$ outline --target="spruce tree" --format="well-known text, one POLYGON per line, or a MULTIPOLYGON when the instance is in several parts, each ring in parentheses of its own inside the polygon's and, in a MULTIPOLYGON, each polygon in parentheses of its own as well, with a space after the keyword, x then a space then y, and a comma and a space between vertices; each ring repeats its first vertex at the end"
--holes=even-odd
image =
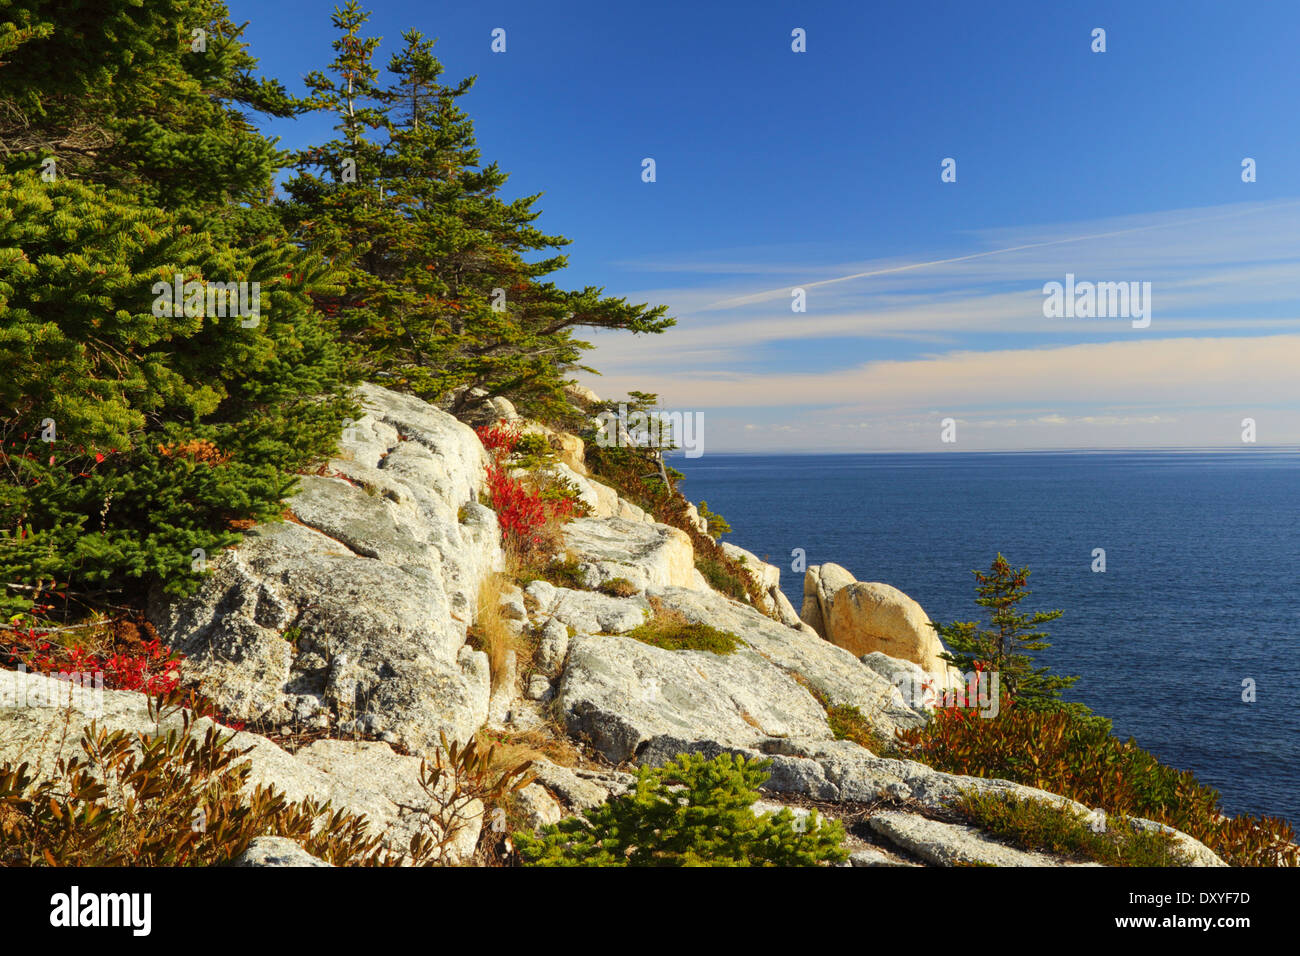
POLYGON ((770 768, 769 761, 748 761, 739 755, 723 754, 710 760, 699 754, 683 753, 662 768, 640 767, 635 783, 627 792, 582 814, 542 828, 541 833, 519 832, 515 838, 526 866, 647 867, 716 866, 821 866, 838 864, 847 858, 843 826, 837 821, 820 818, 814 809, 801 821, 786 807, 775 813, 756 813, 754 806, 770 768))
POLYGON ((550 254, 568 241, 536 229, 538 194, 506 202, 499 194, 508 177, 494 164, 482 165, 471 121, 457 103, 472 87, 472 78, 447 86, 431 42, 415 30, 404 32, 401 47, 387 63, 388 81, 382 82, 374 62, 378 42, 362 33, 368 14, 353 1, 335 13, 335 57, 327 70, 307 77, 314 104, 335 117, 337 137, 297 155, 296 175, 286 183, 285 219, 297 240, 343 269, 344 294, 320 301, 347 340, 363 344, 367 371, 426 399, 450 401, 453 412, 461 412, 479 389, 511 398, 527 414, 556 420, 573 415, 562 388, 589 345, 573 337, 580 327, 659 332, 673 324, 664 306, 633 305, 593 287, 567 292, 544 278, 565 266, 565 256, 550 254), (524 256, 539 252, 544 256, 531 263, 524 256))
POLYGON ((353 376, 310 296, 333 290, 327 269, 289 242, 267 201, 278 152, 246 122, 242 109, 260 100, 276 111, 292 108, 272 84, 251 79, 252 62, 219 3, 165 0, 145 5, 111 2, 68 8, 41 2, 8 4, 12 28, 0 28, 0 117, 0 361, 7 372, 0 387, 0 601, 10 611, 55 582, 96 601, 112 591, 115 604, 138 598, 150 583, 181 594, 197 584, 206 561, 251 523, 278 517, 297 470, 331 450, 350 406, 341 396, 353 376), (258 307, 251 315, 231 313, 203 294, 190 310, 185 300, 160 306, 159 288, 174 288, 176 277, 205 291, 216 283, 242 285, 250 307, 256 282, 258 307), (207 51, 195 53, 184 39, 191 23, 208 35, 207 51))
POLYGON ((223 3, 209 0, 98 0, 90 5, 53 0, 0 0, 0 89, 0 139, 5 145, 7 167, 53 160, 57 177, 85 179, 126 189, 138 202, 161 206, 185 217, 204 217, 203 225, 211 229, 213 213, 234 210, 234 204, 262 200, 281 157, 274 143, 255 131, 248 116, 251 111, 281 116, 291 115, 302 106, 278 82, 254 76, 255 63, 223 3))
POLYGON ((1029 652, 1043 650, 1051 646, 1045 639, 1048 635, 1037 628, 1063 616, 1060 610, 1024 614, 1016 608, 1031 592, 1025 589, 1030 573, 1028 568, 1014 569, 999 552, 987 572, 973 571, 977 581, 976 603, 989 611, 990 627, 983 630, 977 622, 955 622, 948 624, 932 624, 949 650, 943 657, 965 672, 977 668, 998 673, 1001 691, 1018 706, 1028 709, 1053 709, 1064 706, 1060 699, 1061 692, 1074 684, 1079 678, 1053 675, 1048 667, 1036 667, 1029 652))

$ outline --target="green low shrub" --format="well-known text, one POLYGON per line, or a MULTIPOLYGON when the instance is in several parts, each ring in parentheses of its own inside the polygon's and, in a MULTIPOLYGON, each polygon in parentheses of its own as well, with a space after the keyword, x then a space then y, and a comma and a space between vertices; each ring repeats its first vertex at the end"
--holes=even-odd
POLYGON ((577 561, 569 559, 557 559, 547 562, 526 562, 521 564, 515 577, 516 583, 521 587, 525 587, 534 580, 543 580, 555 586, 577 590, 584 589, 583 578, 577 561))
POLYGON ((829 725, 835 739, 849 740, 879 755, 885 755, 890 748, 891 742, 880 733, 867 719, 857 706, 845 704, 827 704, 823 701, 829 725))
POLYGON ((737 562, 709 555, 698 555, 695 561, 695 566, 712 588, 736 600, 745 601, 750 600, 750 576, 737 562))
POLYGON ((845 830, 838 822, 821 820, 814 811, 802 824, 786 808, 776 814, 757 815, 751 810, 771 763, 746 761, 743 757, 724 754, 712 760, 685 753, 662 769, 640 768, 634 789, 577 817, 544 828, 539 835, 519 833, 515 842, 526 866, 814 866, 841 862, 848 856, 842 845, 845 830))
POLYGON ((1014 795, 984 794, 970 791, 954 804, 954 808, 982 829, 1026 849, 1097 862, 1107 866, 1166 867, 1188 865, 1173 836, 1162 831, 1135 830, 1123 816, 1107 820, 1105 829, 1099 832, 1092 828, 1085 817, 1068 807, 1031 799, 1022 799, 1014 795))
POLYGON ((708 533, 715 541, 720 541, 723 535, 732 532, 732 527, 723 516, 712 511, 706 501, 702 500, 698 503, 697 512, 701 518, 707 523, 708 533))
POLYGON ((536 433, 523 433, 519 438, 514 448, 510 464, 515 467, 533 470, 545 467, 557 461, 557 456, 544 435, 536 433))

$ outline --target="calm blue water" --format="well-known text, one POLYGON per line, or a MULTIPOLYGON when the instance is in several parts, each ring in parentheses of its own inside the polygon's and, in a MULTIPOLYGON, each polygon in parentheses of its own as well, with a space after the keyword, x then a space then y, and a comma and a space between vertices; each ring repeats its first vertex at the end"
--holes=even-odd
POLYGON ((1300 830, 1300 602, 1295 591, 1300 570, 1300 453, 1246 448, 1219 452, 1166 452, 765 456, 711 454, 691 461, 675 455, 672 464, 687 475, 680 490, 729 519, 735 530, 727 539, 782 567, 782 588, 798 610, 802 602, 802 574, 790 571, 792 548, 805 548, 808 564, 841 563, 860 580, 886 582, 914 597, 935 621, 984 620, 974 600, 974 568, 986 569, 999 549, 1015 566, 1029 566, 1031 592, 1021 609, 1064 609, 1066 615, 1047 627, 1054 645, 1039 658, 1059 673, 1081 675, 1069 695, 1113 720, 1116 731, 1222 792, 1226 810, 1283 816, 1300 830), (1106 549, 1106 573, 1092 572, 1092 550, 1106 549), (1240 700, 1245 677, 1256 681, 1256 703, 1240 700))

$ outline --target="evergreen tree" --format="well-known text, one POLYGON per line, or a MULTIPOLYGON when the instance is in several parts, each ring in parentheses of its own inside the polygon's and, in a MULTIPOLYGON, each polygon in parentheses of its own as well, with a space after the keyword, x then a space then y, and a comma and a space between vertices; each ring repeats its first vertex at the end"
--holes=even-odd
POLYGON ((989 611, 990 629, 982 629, 977 622, 956 622, 942 625, 932 624, 950 651, 943 657, 965 672, 977 668, 998 673, 1001 692, 1026 709, 1054 709, 1065 705, 1060 700, 1061 692, 1075 683, 1079 678, 1053 675, 1048 667, 1035 667, 1033 657, 1025 652, 1044 650, 1051 646, 1045 639, 1048 635, 1036 628, 1059 618, 1064 612, 1058 610, 1025 614, 1018 611, 1018 604, 1031 593, 1025 589, 1030 572, 1027 568, 1014 569, 999 552, 987 573, 976 571, 976 603, 989 611))
POLYGON ((729 523, 722 515, 712 512, 706 501, 702 500, 698 504, 697 513, 707 524, 708 534, 716 540, 721 540, 722 536, 733 531, 729 523))
POLYGON ((338 391, 346 376, 337 348, 313 313, 296 250, 267 243, 246 252, 210 244, 210 237, 178 228, 163 210, 133 205, 116 192, 69 180, 50 185, 25 172, 0 185, 0 355, 7 373, 0 383, 0 481, 0 579, 22 591, 52 580, 116 588, 132 578, 155 582, 182 593, 197 583, 194 548, 211 555, 237 540, 236 527, 278 517, 295 469, 333 449, 346 405, 317 397, 338 391), (260 285, 257 324, 238 315, 155 315, 157 283, 170 284, 178 273, 195 283, 232 278, 260 285))
POLYGON ((12 169, 53 159, 55 174, 124 188, 140 203, 158 205, 211 228, 214 212, 234 212, 236 203, 262 201, 280 157, 273 142, 256 132, 248 118, 249 110, 285 117, 302 107, 279 83, 253 76, 255 62, 239 38, 243 28, 232 24, 224 4, 215 0, 99 0, 91 5, 57 0, 0 0, 0 86, 0 139, 6 146, 5 166, 12 169))
POLYGON ((299 242, 344 270, 344 294, 320 301, 347 340, 363 344, 368 373, 384 373, 394 385, 430 400, 450 399, 455 413, 473 401, 476 389, 510 397, 526 414, 559 420, 574 414, 563 396, 563 385, 589 345, 572 337, 580 326, 657 333, 673 323, 662 306, 633 305, 593 287, 566 292, 544 278, 567 264, 562 254, 527 262, 525 254, 556 250, 568 242, 535 229, 537 194, 506 202, 497 194, 508 178, 495 164, 481 165, 471 121, 456 103, 472 87, 472 78, 446 86, 430 40, 410 30, 386 68, 392 80, 382 84, 374 60, 378 41, 361 34, 369 15, 352 1, 333 15, 339 33, 329 71, 308 76, 314 104, 336 118, 337 137, 297 156, 296 174, 286 185, 285 219, 299 242))
POLYGON ((0 167, 0 396, 0 604, 11 610, 56 581, 78 591, 130 590, 133 597, 149 582, 180 593, 196 585, 205 562, 250 523, 278 517, 296 471, 331 449, 350 406, 338 397, 353 377, 309 296, 332 291, 327 270, 289 242, 266 204, 277 151, 245 121, 241 107, 264 99, 272 109, 290 109, 274 85, 250 79, 251 61, 219 3, 164 0, 144 4, 110 2, 69 8, 42 2, 8 3, 11 24, 0 30, 0 138, 6 157, 0 167), (205 24, 207 50, 193 53, 178 30, 205 24), (179 274, 183 300, 162 304, 159 290, 174 289, 179 274), (231 309, 226 285, 242 286, 243 298, 231 309))

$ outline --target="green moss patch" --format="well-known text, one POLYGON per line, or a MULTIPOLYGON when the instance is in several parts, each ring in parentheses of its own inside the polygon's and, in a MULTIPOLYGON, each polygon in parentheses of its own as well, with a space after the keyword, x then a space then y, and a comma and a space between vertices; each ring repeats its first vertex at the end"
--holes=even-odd
POLYGON ((648 644, 668 650, 699 650, 721 655, 731 654, 743 643, 736 635, 705 625, 674 618, 657 616, 624 635, 648 644))

